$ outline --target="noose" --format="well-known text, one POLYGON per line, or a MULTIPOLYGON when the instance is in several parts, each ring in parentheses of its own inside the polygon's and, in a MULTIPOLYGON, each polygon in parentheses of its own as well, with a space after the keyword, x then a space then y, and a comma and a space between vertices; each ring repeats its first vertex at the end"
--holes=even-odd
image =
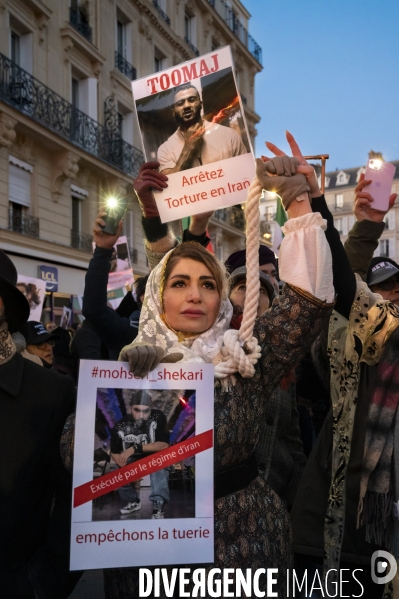
POLYGON ((239 331, 239 338, 241 342, 250 342, 253 332, 254 324, 257 314, 259 299, 260 282, 259 275, 259 245, 260 225, 259 202, 262 190, 259 180, 255 178, 248 191, 247 201, 245 210, 247 247, 246 252, 246 267, 247 271, 246 280, 246 292, 244 309, 242 321, 239 331))
POLYGON ((215 365, 215 378, 223 378, 238 371, 245 378, 251 378, 254 374, 254 366, 260 357, 261 349, 256 338, 253 337, 253 330, 258 308, 260 283, 259 276, 259 231, 260 227, 259 202, 262 191, 261 183, 255 178, 249 189, 245 208, 247 245, 246 252, 246 295, 242 322, 239 331, 230 329, 224 333, 222 353, 225 360, 215 365))

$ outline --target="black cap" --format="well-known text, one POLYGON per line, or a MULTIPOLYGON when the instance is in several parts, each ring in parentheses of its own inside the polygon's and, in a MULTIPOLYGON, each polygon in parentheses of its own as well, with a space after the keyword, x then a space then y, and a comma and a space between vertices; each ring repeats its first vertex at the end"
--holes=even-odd
POLYGON ((20 332, 22 333, 26 340, 27 345, 39 345, 46 342, 52 340, 56 341, 60 339, 60 336, 56 334, 51 334, 47 331, 42 323, 35 321, 28 321, 25 325, 20 332))
POLYGON ((3 300, 5 311, 5 318, 8 324, 8 330, 12 333, 17 332, 29 318, 30 310, 28 301, 22 292, 16 287, 18 275, 14 264, 4 252, 0 249, 0 296, 3 300))
MULTIPOLYGON (((267 274, 262 271, 259 271, 259 278, 261 283, 266 289, 271 303, 275 297, 276 291, 274 286, 270 278, 267 274)), ((230 289, 231 289, 241 280, 246 279, 247 270, 245 266, 235 269, 231 274, 229 279, 230 289)))
POLYGON ((367 275, 367 283, 370 287, 386 280, 398 273, 399 273, 399 266, 396 262, 391 259, 384 257, 376 257, 371 260, 367 275))

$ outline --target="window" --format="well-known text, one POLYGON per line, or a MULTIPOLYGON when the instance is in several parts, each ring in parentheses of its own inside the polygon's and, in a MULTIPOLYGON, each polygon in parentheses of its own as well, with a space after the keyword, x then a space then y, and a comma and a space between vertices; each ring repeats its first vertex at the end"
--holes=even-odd
POLYGON ((212 38, 211 49, 212 53, 213 52, 219 48, 220 48, 220 44, 219 41, 214 38, 212 38))
POLYGON ((97 122, 98 111, 97 113, 97 90, 98 82, 96 78, 87 78, 81 77, 77 74, 73 74, 71 82, 71 102, 74 107, 77 108, 97 122))
POLYGON ((335 228, 338 230, 339 234, 342 234, 342 218, 338 218, 340 219, 335 219, 334 222, 335 228))
POLYGON ((396 229, 395 228, 395 213, 392 209, 386 216, 385 221, 385 229, 392 230, 396 229))
POLYGON ((10 15, 10 24, 9 55, 14 63, 30 73, 32 73, 33 39, 33 34, 21 23, 14 18, 13 15, 10 15))
POLYGON ((29 164, 22 161, 12 156, 9 156, 9 229, 19 233, 31 235, 35 237, 39 237, 39 224, 38 219, 30 216, 31 198, 31 175, 33 171, 33 167, 29 164))
POLYGON ((343 194, 336 194, 335 197, 335 207, 336 209, 341 208, 343 208, 344 201, 343 198, 343 194))
POLYGON ((345 171, 340 171, 337 176, 336 183, 336 185, 345 185, 349 183, 350 175, 344 172, 345 171))
POLYGON ((11 31, 11 60, 18 65, 20 65, 20 36, 16 33, 13 31, 11 31))
POLYGON ((81 230, 81 201, 80 197, 72 196, 72 230, 76 232, 80 232, 81 230))
POLYGON ((86 203, 86 210, 84 210, 85 206, 85 201, 89 195, 87 190, 73 184, 71 186, 71 245, 73 247, 87 251, 91 251, 91 245, 92 237, 82 232, 84 228, 82 223, 87 222, 87 213, 88 203, 86 203))
POLYGON ((194 16, 189 14, 190 13, 185 13, 185 41, 190 43, 195 46, 196 44, 196 20, 194 16))
POLYGON ((348 233, 348 219, 347 217, 343 217, 342 220, 342 233, 343 235, 347 235, 348 233))
POLYGON ((388 238, 383 240, 380 240, 379 245, 379 255, 382 257, 390 257, 390 246, 388 238))
POLYGON ((165 57, 159 49, 155 47, 154 52, 154 71, 157 72, 163 70, 164 66, 164 61, 165 57))
POLYGON ((134 114, 122 104, 118 101, 118 131, 122 139, 132 145, 133 145, 133 136, 134 118, 134 114))
POLYGON ((72 78, 72 96, 71 101, 72 105, 76 108, 79 108, 79 82, 76 78, 72 78))
POLYGON ((274 213, 275 211, 273 206, 267 206, 266 208, 265 217, 265 221, 268 222, 272 222, 274 219, 274 213))
POLYGON ((121 23, 121 21, 117 20, 117 50, 120 55, 125 58, 126 58, 126 48, 125 41, 126 37, 125 32, 125 27, 124 23, 121 23))
POLYGON ((19 207, 26 209, 28 213, 31 205, 31 174, 33 171, 33 167, 29 164, 22 161, 12 156, 9 156, 9 199, 10 203, 19 207))

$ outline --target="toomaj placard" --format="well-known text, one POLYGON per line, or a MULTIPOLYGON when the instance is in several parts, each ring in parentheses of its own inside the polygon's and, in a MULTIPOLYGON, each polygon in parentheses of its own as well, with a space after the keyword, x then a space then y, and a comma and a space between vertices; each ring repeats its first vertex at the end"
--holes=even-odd
POLYGON ((212 364, 161 365, 142 380, 129 372, 127 364, 119 362, 81 361, 75 427, 71 548, 71 570, 197 563, 210 563, 214 561, 213 432, 214 369, 212 364))
POLYGON ((157 160, 160 164, 160 171, 168 175, 168 187, 163 192, 154 192, 162 222, 172 221, 188 216, 245 202, 248 188, 255 173, 255 164, 241 100, 236 84, 230 47, 227 46, 187 62, 132 82, 133 93, 146 160, 157 160))

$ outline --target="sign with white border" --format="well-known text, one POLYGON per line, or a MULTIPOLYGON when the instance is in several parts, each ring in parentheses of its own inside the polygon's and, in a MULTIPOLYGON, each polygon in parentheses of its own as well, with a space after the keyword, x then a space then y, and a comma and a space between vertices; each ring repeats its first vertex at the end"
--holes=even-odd
MULTIPOLYGON (((214 561, 214 532, 213 463, 214 365, 200 363, 162 364, 142 379, 129 372, 128 364, 120 362, 81 360, 80 367, 76 419, 74 451, 72 524, 71 529, 71 570, 197 563, 210 563, 214 561), (162 408, 163 397, 188 388, 187 396, 194 400, 190 408, 183 394, 179 406, 179 417, 174 426, 178 434, 171 432, 169 447, 119 469, 110 459, 108 474, 93 479, 93 452, 100 435, 103 446, 98 451, 107 453, 105 437, 98 429, 98 411, 101 407, 106 424, 103 428, 110 435, 109 427, 120 418, 116 411, 125 409, 128 415, 129 407, 126 398, 137 390, 154 395, 157 409, 151 408, 151 413, 163 411, 169 416, 173 411, 170 407, 162 408), (170 503, 165 505, 165 519, 152 519, 145 507, 145 497, 141 494, 142 509, 121 517, 116 492, 108 485, 139 468, 139 464, 146 462, 155 467, 157 460, 177 464, 175 453, 187 456, 195 456, 195 491, 192 500, 192 515, 180 517, 180 499, 173 507, 173 496, 171 492, 170 503), (102 515, 95 520, 93 502, 89 497, 100 497, 105 502, 110 489, 114 496, 108 499, 108 510, 113 510, 112 520, 102 515), (195 425, 190 419, 190 434, 184 433, 185 409, 195 410, 195 425), (198 449, 206 437, 207 444, 198 449), (104 396, 109 396, 105 403, 104 396)), ((118 421, 126 422, 127 415, 118 421)), ((103 515, 108 511, 101 509, 103 515)))
POLYGON ((132 89, 144 153, 147 161, 156 160, 161 164, 159 170, 168 176, 168 187, 160 192, 154 191, 158 209, 162 222, 167 222, 193 215, 245 202, 248 188, 255 174, 255 163, 241 98, 238 92, 230 47, 226 47, 132 82, 132 89), (188 125, 178 113, 175 102, 175 93, 183 85, 186 90, 191 86, 200 100, 200 108, 192 110, 193 125, 187 129, 188 125), (201 138, 200 144, 193 149, 184 165, 180 164, 182 155, 196 136, 201 138), (201 123, 200 133, 193 133, 196 123, 201 123))

